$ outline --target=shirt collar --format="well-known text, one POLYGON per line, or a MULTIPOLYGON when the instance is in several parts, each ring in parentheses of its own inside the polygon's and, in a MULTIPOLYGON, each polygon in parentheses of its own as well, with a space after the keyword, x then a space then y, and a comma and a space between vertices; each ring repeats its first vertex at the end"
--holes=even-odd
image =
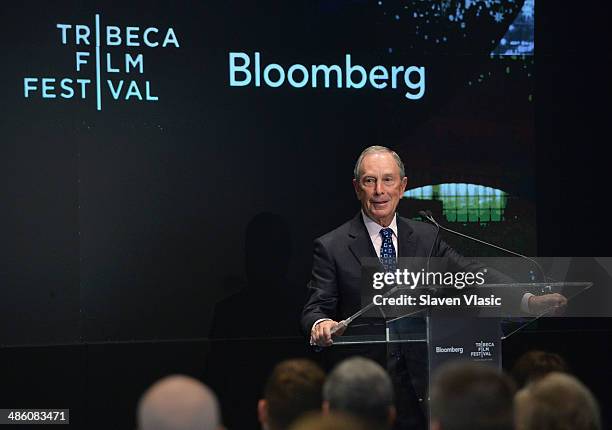
MULTIPOLYGON (((369 235, 371 238, 380 236, 380 229, 385 228, 367 216, 362 210, 361 212, 363 220, 369 235)), ((396 219, 397 217, 395 213, 390 225, 386 228, 390 228, 393 232, 394 237, 398 237, 397 232, 397 221, 396 219)))

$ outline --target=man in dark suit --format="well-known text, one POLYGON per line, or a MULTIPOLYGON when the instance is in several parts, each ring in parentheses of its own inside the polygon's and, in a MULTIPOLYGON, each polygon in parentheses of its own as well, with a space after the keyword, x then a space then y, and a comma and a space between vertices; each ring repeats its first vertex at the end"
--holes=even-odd
MULTIPOLYGON (((360 280, 363 259, 378 257, 385 268, 399 257, 427 257, 432 249, 432 257, 446 257, 451 270, 471 271, 479 266, 460 255, 438 237, 434 226, 396 216, 396 208, 406 188, 407 182, 403 163, 395 152, 383 146, 372 146, 365 149, 359 157, 355 166, 353 184, 357 197, 361 203, 361 211, 351 220, 325 235, 315 240, 313 266, 307 301, 302 313, 302 325, 305 333, 310 333, 311 343, 320 346, 332 345, 332 331, 340 321, 361 308, 360 280)), ((537 313, 554 306, 564 306, 567 300, 558 294, 549 294, 541 296, 525 294, 520 307, 527 311, 537 313)), ((337 327, 334 336, 342 335, 345 327, 337 327)))
MULTIPOLYGON (((364 150, 357 161, 354 174, 353 185, 358 198, 361 202, 362 210, 355 218, 315 241, 312 277, 308 299, 304 308, 302 322, 305 329, 311 333, 311 342, 320 346, 331 346, 331 329, 337 325, 337 320, 349 316, 351 312, 358 310, 360 305, 359 281, 361 274, 361 262, 364 257, 381 257, 380 251, 383 239, 388 247, 390 238, 396 250, 400 245, 403 252, 399 256, 415 256, 427 246, 421 240, 409 241, 414 229, 402 219, 398 225, 395 211, 407 185, 403 164, 395 152, 383 147, 374 146, 364 150), (379 230, 380 237, 376 236, 375 230, 379 230), (400 233, 402 240, 398 240, 400 233)), ((337 334, 341 335, 344 330, 338 330, 337 334)))
MULTIPOLYGON (((312 278, 309 285, 308 298, 302 314, 302 325, 305 333, 310 333, 310 343, 322 347, 332 345, 332 336, 341 336, 346 327, 338 323, 361 308, 361 287, 362 266, 366 260, 378 258, 383 269, 393 271, 398 257, 428 257, 431 251, 432 257, 445 257, 448 271, 478 271, 483 266, 461 256, 437 236, 435 228, 427 224, 396 216, 396 208, 406 188, 407 180, 402 161, 394 151, 382 146, 373 146, 365 149, 359 157, 355 166, 353 184, 357 197, 361 203, 361 211, 351 220, 327 234, 315 240, 312 278)), ((426 390, 426 350, 423 344, 399 344, 391 346, 387 353, 387 367, 396 383, 396 398, 398 409, 397 429, 423 429, 427 427, 425 406, 426 390)), ((536 296, 526 293, 520 306, 537 313, 544 306, 557 304, 565 299, 558 295, 536 296)), ((361 350, 354 353, 369 355, 372 351, 361 350)))
MULTIPOLYGON (((366 149, 360 156, 356 164, 353 183, 358 198, 361 202, 362 209, 353 219, 315 241, 313 267, 308 299, 303 311, 302 323, 304 331, 311 334, 310 341, 312 345, 327 346, 332 344, 331 330, 342 320, 361 308, 360 280, 364 258, 374 259, 378 257, 383 265, 392 264, 395 257, 427 256, 435 238, 435 230, 428 225, 396 216, 396 208, 405 190, 407 182, 403 164, 395 152, 383 147, 374 146, 366 149)), ((395 398, 398 406, 397 428, 422 429, 426 427, 425 412, 422 408, 425 389, 426 352, 422 345, 416 345, 408 350, 402 345, 389 354, 386 360, 376 348, 336 351, 332 358, 327 357, 332 363, 354 354, 367 356, 386 365, 395 382, 396 388, 395 398)), ((442 242, 438 242, 435 255, 457 254, 442 242)), ((333 336, 340 335, 345 331, 342 326, 333 336)))

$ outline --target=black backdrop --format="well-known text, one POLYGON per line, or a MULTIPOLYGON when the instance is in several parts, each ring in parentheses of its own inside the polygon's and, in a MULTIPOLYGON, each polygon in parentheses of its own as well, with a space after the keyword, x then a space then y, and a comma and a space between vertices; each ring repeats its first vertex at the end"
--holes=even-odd
MULTIPOLYGON (((376 14, 369 2, 336 2, 328 9, 323 2, 291 4, 270 1, 256 7, 227 1, 221 5, 113 4, 12 5, 3 7, 2 128, 1 156, 3 208, 1 234, 0 366, 3 374, 2 404, 11 407, 70 407, 75 425, 131 427, 137 396, 156 378, 174 371, 203 377, 211 348, 207 339, 216 303, 243 287, 248 249, 248 227, 259 213, 275 213, 271 220, 288 239, 288 260, 270 251, 256 260, 259 276, 274 273, 279 263, 299 299, 309 268, 312 239, 344 221, 357 209, 348 180, 355 157, 365 145, 384 144, 399 148, 409 157, 409 137, 423 132, 431 118, 443 112, 472 75, 490 66, 488 40, 502 36, 494 27, 474 30, 468 43, 451 41, 449 51, 469 54, 456 57, 421 46, 389 52, 405 34, 376 14), (54 23, 91 19, 97 10, 109 24, 126 25, 155 22, 158 27, 174 26, 182 47, 145 51, 146 74, 162 96, 159 103, 105 103, 97 113, 93 101, 23 99, 21 81, 24 76, 61 76, 73 72, 73 47, 61 47, 54 23), (227 49, 251 51, 258 48, 289 64, 320 55, 336 62, 348 50, 365 63, 424 64, 428 69, 426 98, 417 102, 402 101, 400 92, 230 89, 225 83, 227 49)), ((527 167, 527 179, 500 183, 537 205, 538 250, 541 255, 608 255, 603 211, 605 200, 605 104, 610 88, 603 64, 603 25, 600 11, 536 4, 535 143, 527 141, 527 158, 515 146, 476 145, 468 151, 454 151, 447 161, 460 170, 478 154, 483 160, 498 159, 508 172, 527 167)), ((505 347, 507 362, 527 348, 537 346, 563 352, 604 403, 610 396, 600 376, 609 376, 609 333, 601 320, 587 324, 568 346, 555 331, 536 339, 524 337, 505 347), (583 358, 578 351, 587 348, 595 352, 583 358)), ((274 348, 278 358, 304 351, 301 341, 285 342, 274 348)), ((529 126, 530 116, 517 96, 511 118, 529 126)), ((420 157, 445 157, 444 148, 419 145, 420 157)), ((514 91, 502 87, 490 98, 513 100, 514 91)), ((280 307, 292 299, 279 299, 272 291, 269 306, 280 307)), ((528 93, 533 83, 509 81, 528 93)), ((260 374, 244 384, 258 387, 260 374)))
MULTIPOLYGON (((226 2, 204 5, 133 2, 128 5, 64 2, 47 11, 27 5, 5 7, 4 50, 6 54, 3 141, 7 191, 16 197, 3 222, 7 271, 3 273, 7 297, 3 314, 20 324, 3 325, 2 344, 18 344, 207 337, 214 303, 242 288, 236 278, 244 277, 246 232, 257 215, 269 212, 287 231, 283 254, 292 255, 280 270, 296 285, 295 295, 301 295, 308 275, 312 240, 351 217, 357 208, 350 182, 352 166, 361 149, 376 143, 396 148, 406 161, 412 186, 421 185, 424 170, 431 182, 475 182, 495 186, 533 202, 535 194, 533 120, 533 56, 523 60, 492 59, 488 56, 522 6, 511 1, 504 19, 498 23, 488 16, 465 16, 465 29, 441 18, 435 24, 403 14, 404 23, 390 16, 394 3, 340 1, 291 3, 285 2, 226 2), (422 66, 426 68, 425 95, 417 101, 405 98, 406 87, 395 90, 229 87, 228 82, 228 51, 261 52, 263 63, 343 64, 345 53, 353 55, 353 64, 422 66), (77 77, 95 79, 93 57, 80 74, 74 71, 76 49, 94 54, 93 46, 74 45, 74 27, 63 45, 56 23, 89 25, 93 44, 95 13, 100 13, 102 40, 107 24, 121 27, 124 46, 102 46, 102 64, 109 52, 114 67, 120 66, 124 52, 144 55, 144 73, 107 73, 103 66, 101 111, 97 111, 93 84, 84 99, 41 99, 39 90, 24 98, 23 77, 77 77), (127 26, 140 26, 141 42, 145 27, 155 25, 162 35, 171 26, 181 47, 125 47, 127 26), (112 100, 103 81, 120 79, 150 82, 158 101, 112 100), (415 41, 415 27, 426 37, 415 41)), ((261 257, 259 266, 275 266, 273 249, 269 261, 261 257)), ((263 234, 257 241, 263 247, 270 240, 263 234)))

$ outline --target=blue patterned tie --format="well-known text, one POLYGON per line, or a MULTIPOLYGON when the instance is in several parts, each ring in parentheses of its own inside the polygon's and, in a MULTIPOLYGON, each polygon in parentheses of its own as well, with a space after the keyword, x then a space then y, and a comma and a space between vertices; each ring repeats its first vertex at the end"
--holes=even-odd
POLYGON ((392 239, 393 233, 392 229, 388 228, 383 228, 380 232, 383 239, 382 244, 380 251, 380 260, 386 272, 395 272, 397 263, 396 260, 396 254, 392 239))

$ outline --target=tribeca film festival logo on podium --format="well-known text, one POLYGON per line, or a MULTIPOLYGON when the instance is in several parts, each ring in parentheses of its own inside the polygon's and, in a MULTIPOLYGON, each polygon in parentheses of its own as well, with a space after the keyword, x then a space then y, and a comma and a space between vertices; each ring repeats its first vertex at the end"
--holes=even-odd
POLYGON ((141 53, 129 53, 113 54, 102 50, 107 49, 126 48, 130 50, 137 48, 179 48, 179 42, 173 28, 161 29, 154 27, 127 26, 123 27, 111 25, 102 27, 100 14, 96 14, 93 28, 84 24, 56 23, 59 44, 76 48, 74 60, 75 74, 59 77, 24 77, 23 82, 24 98, 59 99, 89 99, 95 97, 97 110, 102 110, 102 99, 115 101, 158 102, 159 96, 154 94, 151 82, 144 79, 145 69, 145 56, 141 53), (125 74, 133 79, 116 79, 120 74, 125 74), (92 64, 95 68, 95 78, 83 77, 92 74, 92 64))
POLYGON ((493 351, 492 351, 495 347, 495 343, 491 341, 479 341, 475 343, 475 350, 470 352, 470 356, 475 359, 486 360, 484 361, 491 360, 493 356, 493 351))

